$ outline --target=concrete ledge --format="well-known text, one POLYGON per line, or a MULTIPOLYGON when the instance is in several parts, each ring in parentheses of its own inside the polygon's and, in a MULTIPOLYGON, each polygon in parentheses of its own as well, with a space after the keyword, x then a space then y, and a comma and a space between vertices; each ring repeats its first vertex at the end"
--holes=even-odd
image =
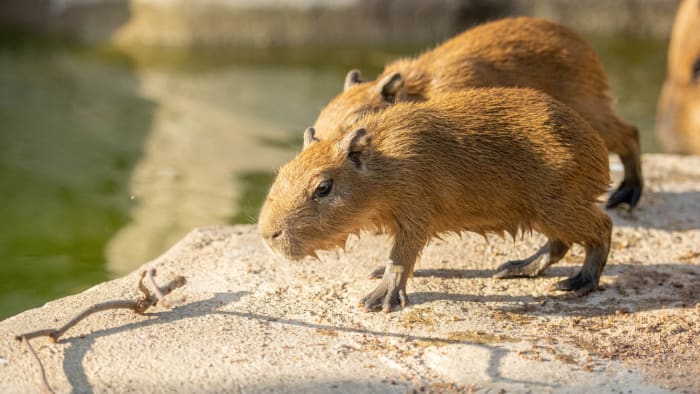
MULTIPOLYGON (((76 326, 57 345, 40 338, 33 342, 47 369, 49 381, 58 392, 382 392, 401 392, 423 388, 429 391, 528 392, 700 392, 700 228, 700 157, 644 156, 647 192, 634 214, 612 212, 615 223, 611 256, 602 280, 604 290, 580 299, 548 291, 548 285, 578 269, 583 253, 576 247, 562 263, 550 268, 542 278, 498 281, 489 276, 501 261, 534 252, 543 239, 534 236, 515 241, 481 237, 470 234, 430 243, 408 288, 411 306, 392 314, 362 312, 355 303, 375 285, 365 275, 387 258, 388 240, 368 235, 351 241, 346 253, 326 253, 320 261, 310 260, 297 263, 276 263, 265 251, 252 226, 199 228, 149 265, 158 268, 161 282, 178 273, 188 278, 188 285, 172 294, 186 299, 171 310, 157 308, 145 317, 122 311, 111 311, 93 316, 76 326)), ((62 324, 78 311, 98 301, 136 297, 137 272, 123 278, 101 284, 81 294, 60 299, 0 322, 0 392, 37 392, 38 372, 25 349, 12 339, 18 333, 62 324)))

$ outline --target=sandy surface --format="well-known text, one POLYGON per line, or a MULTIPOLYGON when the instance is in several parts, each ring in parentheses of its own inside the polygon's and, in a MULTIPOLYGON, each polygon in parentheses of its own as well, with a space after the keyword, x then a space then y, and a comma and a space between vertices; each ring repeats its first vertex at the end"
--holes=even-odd
MULTIPOLYGON (((490 277, 496 267, 505 260, 532 254, 543 241, 538 235, 513 241, 465 234, 429 244, 408 287, 411 306, 391 314, 362 312, 356 302, 375 285, 366 275, 387 258, 389 244, 386 238, 367 235, 350 241, 347 252, 322 254, 320 261, 309 260, 298 263, 280 263, 269 258, 252 226, 218 227, 197 229, 164 255, 147 265, 159 268, 160 282, 179 274, 187 276, 188 284, 171 295, 172 299, 184 298, 172 309, 157 307, 144 317, 125 311, 109 311, 89 318, 71 330, 57 345, 41 338, 33 341, 46 367, 49 381, 58 392, 408 392, 590 392, 700 392, 700 157, 683 158, 656 155, 644 157, 647 191, 635 213, 610 212, 614 219, 613 248, 602 279, 603 290, 580 299, 548 290, 552 283, 577 271, 583 256, 582 248, 574 248, 564 261, 550 268, 542 278, 497 280, 490 277)), ((136 298, 137 271, 126 277, 99 285, 83 293, 60 299, 0 322, 0 392, 37 392, 38 371, 25 349, 12 339, 16 333, 58 325, 92 303, 121 298, 136 298)))

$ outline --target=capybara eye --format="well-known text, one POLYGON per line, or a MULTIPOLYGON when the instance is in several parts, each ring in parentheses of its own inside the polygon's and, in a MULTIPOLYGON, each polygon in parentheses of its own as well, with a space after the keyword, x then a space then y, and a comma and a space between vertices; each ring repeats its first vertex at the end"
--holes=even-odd
POLYGON ((329 195, 332 189, 333 184, 333 180, 332 179, 328 179, 321 182, 316 188, 313 194, 312 198, 315 199, 321 198, 325 197, 329 195))
POLYGON ((697 59, 696 59, 692 66, 692 79, 695 81, 699 81, 700 79, 700 57, 697 59))

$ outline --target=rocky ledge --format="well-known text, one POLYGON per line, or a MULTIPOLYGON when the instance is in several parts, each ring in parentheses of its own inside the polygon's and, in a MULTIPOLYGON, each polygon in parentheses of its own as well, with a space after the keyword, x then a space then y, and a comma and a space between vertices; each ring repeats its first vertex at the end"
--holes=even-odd
MULTIPOLYGON (((495 280, 490 275, 502 261, 532 253, 543 240, 537 235, 511 240, 465 234, 430 243, 408 287, 411 306, 391 314, 362 312, 356 302, 375 285, 366 274, 385 261, 389 245, 385 237, 366 235, 350 241, 346 252, 323 254, 320 259, 288 264, 271 259, 251 226, 214 227, 195 230, 165 254, 144 266, 157 268, 159 281, 183 274, 188 283, 168 296, 177 303, 169 308, 158 306, 144 316, 116 309, 91 316, 70 330, 57 344, 42 338, 32 340, 52 388, 58 392, 400 392, 412 391, 447 392, 700 392, 700 157, 645 155, 646 193, 635 212, 611 211, 615 223, 612 251, 602 279, 602 290, 581 299, 548 290, 551 284, 579 268, 583 252, 575 247, 566 259, 535 279, 495 280)), ((95 302, 137 297, 138 272, 25 312, 0 322, 0 392, 36 392, 40 387, 39 371, 28 350, 13 338, 23 332, 60 325, 95 302)))

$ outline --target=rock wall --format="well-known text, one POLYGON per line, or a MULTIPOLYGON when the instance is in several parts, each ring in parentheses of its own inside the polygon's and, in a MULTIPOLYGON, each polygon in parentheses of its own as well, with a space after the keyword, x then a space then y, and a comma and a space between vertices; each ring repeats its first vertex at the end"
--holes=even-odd
POLYGON ((178 47, 264 47, 309 45, 329 46, 425 44, 441 40, 476 23, 509 15, 528 15, 546 17, 563 23, 583 33, 648 35, 658 37, 669 36, 677 0, 637 0, 612 2, 604 0, 579 1, 575 0, 432 0, 285 0, 281 1, 225 0, 190 1, 180 0, 6 0, 0 3, 0 22, 40 32, 64 35, 89 42, 178 47))

